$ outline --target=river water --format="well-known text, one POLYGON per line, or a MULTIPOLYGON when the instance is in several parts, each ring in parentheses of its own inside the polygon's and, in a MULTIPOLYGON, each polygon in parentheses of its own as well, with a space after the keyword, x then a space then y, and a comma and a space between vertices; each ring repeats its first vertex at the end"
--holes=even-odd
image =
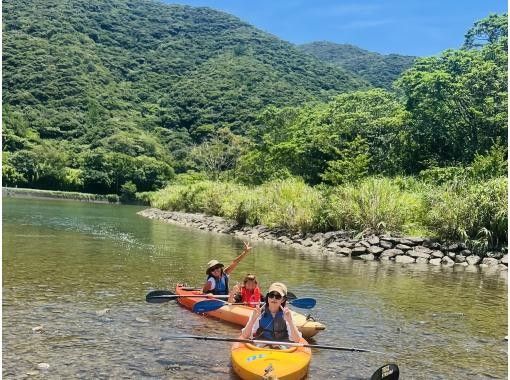
MULTIPOLYGON (((3 198, 3 347, 3 378, 8 379, 235 379, 229 360, 229 343, 193 341, 160 341, 161 337, 172 333, 236 337, 240 328, 192 313, 173 302, 155 305, 145 303, 145 294, 152 289, 173 289, 178 281, 197 286, 204 281, 204 266, 213 257, 228 263, 242 251, 243 242, 232 236, 205 232, 146 219, 136 215, 140 207, 46 200, 3 198)), ((263 288, 273 281, 282 281, 299 297, 314 297, 318 303, 311 314, 328 327, 310 343, 364 348, 385 352, 381 354, 314 350, 309 375, 309 379, 367 379, 381 365, 395 361, 400 367, 402 379, 507 379, 507 272, 459 267, 442 268, 429 265, 364 262, 314 254, 252 241, 253 250, 233 274, 233 281, 240 280, 246 272, 256 272, 263 288)))

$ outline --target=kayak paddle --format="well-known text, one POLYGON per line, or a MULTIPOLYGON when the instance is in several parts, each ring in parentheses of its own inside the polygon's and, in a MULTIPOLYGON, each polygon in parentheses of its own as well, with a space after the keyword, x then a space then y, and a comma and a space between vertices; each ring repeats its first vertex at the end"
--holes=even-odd
POLYGON ((215 298, 224 298, 226 299, 230 296, 226 295, 210 295, 206 294, 184 295, 178 295, 170 291, 164 290, 157 290, 149 292, 146 296, 146 301, 150 303, 162 303, 182 297, 192 297, 215 298))
MULTIPOLYGON (((192 311, 196 313, 204 313, 216 310, 224 306, 230 304, 220 300, 212 300, 206 300, 198 302, 193 306, 192 311)), ((289 305, 290 304, 298 308, 309 309, 313 308, 316 304, 316 300, 312 298, 297 298, 289 301, 289 305)))
POLYGON ((399 369, 397 365, 395 364, 386 364, 375 371, 370 380, 398 380, 399 378, 399 369))
MULTIPOLYGON (((170 336, 161 337, 160 340, 163 341, 169 340, 188 339, 204 340, 219 341, 232 342, 249 343, 254 345, 258 344, 267 345, 280 345, 294 347, 303 347, 321 349, 335 350, 339 351, 362 352, 384 354, 383 352, 376 351, 352 347, 344 347, 324 345, 306 344, 302 343, 278 341, 235 338, 207 336, 187 335, 168 335, 170 336)), ((378 369, 383 376, 384 368, 386 367, 382 367, 378 369)))
MULTIPOLYGON (((150 292, 146 296, 146 301, 150 303, 162 303, 182 297, 193 297, 216 298, 223 298, 227 299, 229 295, 208 295, 204 294, 188 295, 178 295, 173 292, 166 290, 155 290, 150 292)), ((290 304, 290 300, 294 300, 297 298, 295 294, 291 292, 287 292, 287 297, 290 304)), ((201 290, 201 288, 186 288, 192 290, 201 290)))

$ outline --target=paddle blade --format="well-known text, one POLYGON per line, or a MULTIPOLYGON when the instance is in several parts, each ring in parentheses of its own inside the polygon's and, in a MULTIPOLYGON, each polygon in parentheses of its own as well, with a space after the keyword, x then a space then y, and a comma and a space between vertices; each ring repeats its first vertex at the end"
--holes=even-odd
POLYGON ((397 365, 395 364, 386 364, 375 371, 370 380, 398 380, 399 378, 399 369, 397 365))
POLYGON ((221 300, 217 300, 211 299, 213 300, 206 300, 198 302, 193 306, 192 311, 196 313, 204 313, 216 310, 220 308, 225 305, 225 302, 219 301, 221 300))
POLYGON ((314 307, 316 304, 316 300, 312 298, 300 298, 289 301, 290 304, 298 308, 306 309, 310 309, 314 307))
POLYGON ((287 291, 287 300, 293 300, 297 298, 297 296, 293 293, 289 291, 287 291))
POLYGON ((167 302, 172 299, 174 299, 178 296, 176 294, 170 291, 166 290, 157 290, 149 292, 146 296, 146 301, 150 303, 162 303, 167 302))

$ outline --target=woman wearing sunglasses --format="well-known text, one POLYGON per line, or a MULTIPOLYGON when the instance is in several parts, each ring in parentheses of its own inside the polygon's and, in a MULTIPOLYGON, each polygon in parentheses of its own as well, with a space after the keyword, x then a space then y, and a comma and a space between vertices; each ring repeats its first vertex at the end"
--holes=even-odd
POLYGON ((244 251, 237 257, 233 261, 229 266, 224 269, 224 264, 223 264, 217 260, 212 260, 207 264, 206 275, 208 276, 206 282, 203 287, 203 292, 215 295, 228 295, 229 293, 228 280, 231 273, 236 267, 240 261, 244 258, 251 249, 248 243, 244 241, 244 251))
POLYGON ((277 282, 272 284, 269 288, 265 300, 265 304, 262 309, 257 305, 246 325, 242 330, 241 335, 242 339, 258 339, 278 341, 286 341, 299 342, 302 336, 293 321, 290 309, 286 306, 287 294, 287 289, 285 285, 277 282))

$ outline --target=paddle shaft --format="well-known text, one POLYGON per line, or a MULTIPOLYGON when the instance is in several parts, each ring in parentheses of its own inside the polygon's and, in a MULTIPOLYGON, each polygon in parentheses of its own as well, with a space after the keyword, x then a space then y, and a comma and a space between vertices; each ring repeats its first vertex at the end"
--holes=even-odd
POLYGON ((198 294, 196 295, 161 295, 151 296, 150 298, 174 299, 178 298, 189 297, 211 298, 217 298, 217 299, 221 298, 228 299, 230 295, 212 295, 202 294, 198 294))
POLYGON ((335 350, 339 351, 362 352, 384 354, 384 353, 376 351, 352 347, 345 347, 322 345, 315 345, 292 342, 247 339, 222 337, 204 336, 186 335, 181 336, 168 336, 160 339, 162 340, 183 339, 193 339, 202 340, 219 341, 234 342, 255 344, 277 345, 281 345, 293 347, 302 347, 335 350))

